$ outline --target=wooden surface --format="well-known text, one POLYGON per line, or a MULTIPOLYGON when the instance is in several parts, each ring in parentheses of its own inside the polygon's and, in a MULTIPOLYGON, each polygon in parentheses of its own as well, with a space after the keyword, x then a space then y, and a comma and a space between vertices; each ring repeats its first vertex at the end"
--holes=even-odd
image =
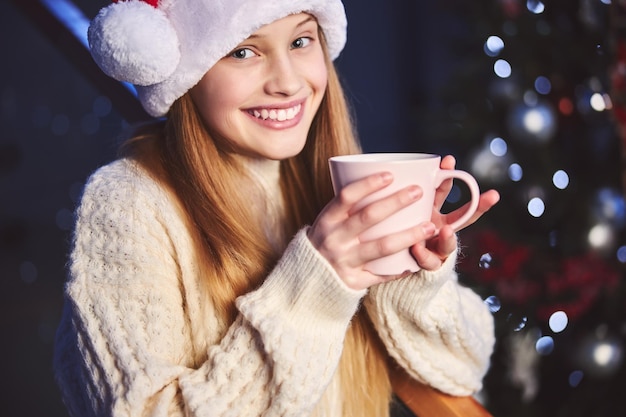
POLYGON ((391 371, 391 381, 394 392, 415 415, 419 417, 493 417, 476 399, 470 396, 458 397, 445 394, 433 388, 418 382, 411 378, 401 369, 391 371))

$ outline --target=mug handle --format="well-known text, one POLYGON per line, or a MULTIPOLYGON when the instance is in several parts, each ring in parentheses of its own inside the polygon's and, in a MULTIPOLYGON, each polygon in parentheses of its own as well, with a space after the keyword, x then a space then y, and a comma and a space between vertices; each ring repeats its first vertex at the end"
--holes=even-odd
POLYGON ((436 183, 438 188, 445 179, 459 179, 466 183, 470 192, 470 204, 465 213, 458 219, 449 225, 457 232, 471 217, 477 211, 480 195, 479 188, 477 182, 473 176, 466 171, 458 170, 439 170, 436 177, 436 183))

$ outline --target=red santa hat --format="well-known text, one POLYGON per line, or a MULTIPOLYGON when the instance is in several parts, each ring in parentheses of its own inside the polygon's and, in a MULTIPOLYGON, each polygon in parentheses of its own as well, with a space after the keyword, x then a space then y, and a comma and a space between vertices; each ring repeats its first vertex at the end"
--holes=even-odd
POLYGON ((136 86, 140 101, 147 112, 156 117, 165 115, 174 101, 183 95, 200 80, 213 65, 259 28, 274 21, 292 14, 306 12, 315 16, 324 32, 330 56, 334 59, 339 55, 345 44, 347 23, 342 0, 266 0, 262 1, 236 0, 114 0, 114 3, 102 9, 91 23, 88 33, 90 49, 95 61, 106 74, 120 81, 130 82, 136 86))

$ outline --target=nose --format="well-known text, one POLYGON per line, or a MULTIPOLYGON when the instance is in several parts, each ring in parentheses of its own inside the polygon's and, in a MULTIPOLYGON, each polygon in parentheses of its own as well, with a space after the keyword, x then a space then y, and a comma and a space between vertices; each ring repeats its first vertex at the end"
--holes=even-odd
POLYGON ((293 96, 303 88, 304 82, 299 70, 289 53, 286 53, 279 56, 274 56, 270 61, 268 67, 268 76, 265 85, 265 92, 271 95, 293 96))

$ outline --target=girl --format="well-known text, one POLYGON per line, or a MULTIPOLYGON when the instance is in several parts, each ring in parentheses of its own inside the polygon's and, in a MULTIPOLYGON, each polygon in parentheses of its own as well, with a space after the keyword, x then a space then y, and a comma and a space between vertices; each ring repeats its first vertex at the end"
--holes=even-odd
MULTIPOLYGON (((329 156, 359 152, 342 92, 332 61, 344 47, 346 27, 344 8, 340 0, 276 0, 260 3, 249 0, 129 0, 103 8, 90 27, 90 43, 95 60, 108 75, 137 84, 140 101, 152 115, 166 118, 139 130, 123 148, 122 158, 94 172, 87 184, 77 213, 63 318, 57 333, 55 370, 65 403, 73 416, 388 416, 391 397, 389 366, 401 366, 413 377, 452 395, 468 395, 480 389, 494 343, 492 317, 479 296, 458 284, 454 270, 457 248, 455 233, 446 224, 459 213, 441 215, 438 210, 451 184, 440 187, 432 221, 376 242, 360 243, 358 234, 421 197, 419 186, 410 187, 357 211, 352 207, 366 196, 388 185, 393 179, 385 172, 351 184, 334 198, 327 166, 329 156), (402 250, 410 250, 422 268, 416 275, 375 276, 362 268, 368 261, 402 250)), ((476 219, 498 201, 496 191, 484 192, 476 219)), ((444 169, 454 168, 454 158, 446 157, 441 164, 444 169)))

